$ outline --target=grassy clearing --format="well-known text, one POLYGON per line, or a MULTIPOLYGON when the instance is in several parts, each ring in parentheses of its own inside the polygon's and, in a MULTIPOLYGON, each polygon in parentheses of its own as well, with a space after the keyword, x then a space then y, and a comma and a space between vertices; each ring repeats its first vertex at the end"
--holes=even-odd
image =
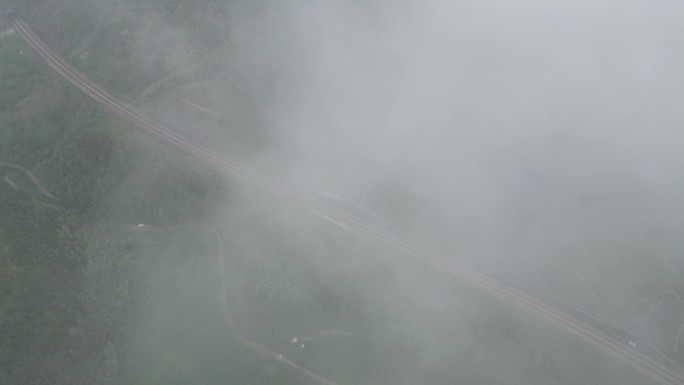
POLYGON ((142 231, 137 235, 139 242, 147 242, 146 246, 138 250, 139 267, 137 271, 142 296, 137 320, 127 334, 125 369, 128 384, 198 383, 207 384, 245 381, 259 371, 260 359, 243 346, 228 327, 220 309, 220 279, 216 267, 216 254, 218 250, 215 239, 205 229, 197 227, 185 227, 178 229, 142 231))

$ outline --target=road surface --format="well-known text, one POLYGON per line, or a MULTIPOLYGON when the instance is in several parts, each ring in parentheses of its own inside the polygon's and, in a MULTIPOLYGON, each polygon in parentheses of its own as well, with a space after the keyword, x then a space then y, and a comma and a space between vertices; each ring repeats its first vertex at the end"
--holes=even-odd
POLYGON ((683 372, 684 368, 656 347, 649 341, 642 337, 622 327, 603 321, 592 314, 547 293, 539 289, 536 286, 499 276, 493 276, 497 279, 521 291, 523 291, 545 302, 559 311, 565 313, 579 322, 583 323, 596 330, 610 336, 624 345, 626 349, 636 350, 644 356, 649 357, 676 372, 683 372))

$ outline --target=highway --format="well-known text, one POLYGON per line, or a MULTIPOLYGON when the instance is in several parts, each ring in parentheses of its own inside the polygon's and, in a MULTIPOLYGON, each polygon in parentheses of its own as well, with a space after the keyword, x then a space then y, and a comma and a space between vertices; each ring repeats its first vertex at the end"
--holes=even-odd
POLYGON ((474 284, 495 296, 510 302, 522 309, 538 316, 572 333, 588 342, 609 352, 650 378, 664 385, 684 385, 684 374, 673 369, 636 349, 631 349, 616 338, 581 321, 551 305, 545 300, 495 278, 431 253, 408 240, 393 234, 365 220, 335 208, 316 198, 299 192, 276 180, 258 173, 235 161, 190 142, 167 128, 149 119, 130 106, 113 96, 100 86, 92 82, 83 74, 71 66, 45 44, 29 27, 24 21, 12 12, 9 18, 15 30, 50 67, 86 94, 109 109, 118 116, 143 130, 160 138, 182 151, 213 166, 230 172, 253 182, 259 186, 292 200, 346 225, 349 229, 366 236, 370 236, 408 255, 474 284))
POLYGON ((594 329, 612 337, 624 345, 626 349, 638 350, 642 355, 647 356, 676 372, 683 372, 682 366, 671 359, 647 340, 640 336, 622 327, 607 322, 598 318, 592 314, 560 299, 546 293, 535 286, 504 277, 492 275, 496 279, 539 299, 561 312, 567 313, 572 318, 589 326, 594 329))

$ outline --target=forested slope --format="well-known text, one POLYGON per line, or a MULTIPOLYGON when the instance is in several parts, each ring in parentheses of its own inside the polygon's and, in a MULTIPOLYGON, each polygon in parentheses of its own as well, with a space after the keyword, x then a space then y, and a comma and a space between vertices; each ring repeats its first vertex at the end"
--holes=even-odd
MULTIPOLYGON (((31 170, 57 200, 44 196, 23 173, 9 167, 0 167, 0 175, 11 182, 0 181, 0 384, 97 384, 120 383, 117 364, 122 335, 132 316, 132 305, 139 294, 131 290, 133 242, 121 224, 143 221, 164 223, 191 221, 201 216, 209 190, 220 188, 221 182, 202 169, 193 168, 186 159, 141 136, 51 72, 16 35, 8 32, 9 25, 4 19, 0 24, 4 33, 0 42, 0 160, 31 170), (131 178, 133 171, 154 166, 155 173, 131 178)), ((157 80, 153 74, 140 73, 126 65, 128 55, 117 35, 125 28, 119 20, 130 13, 90 18, 93 2, 65 1, 40 1, 16 3, 3 1, 0 6, 3 11, 16 7, 63 55, 72 58, 84 57, 79 66, 101 78, 97 80, 123 96, 140 94, 143 88, 157 80)))

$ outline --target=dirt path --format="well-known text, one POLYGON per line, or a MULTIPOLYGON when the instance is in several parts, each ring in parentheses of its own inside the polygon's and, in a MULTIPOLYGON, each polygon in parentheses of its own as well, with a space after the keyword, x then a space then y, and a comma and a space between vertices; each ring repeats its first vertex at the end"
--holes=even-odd
POLYGON ((178 100, 189 107, 199 111, 205 114, 210 116, 215 119, 220 119, 220 115, 217 113, 206 108, 202 106, 192 102, 184 98, 178 97, 177 98, 178 100))
POLYGON ((0 39, 5 37, 6 36, 10 36, 15 34, 15 33, 14 29, 11 28, 0 32, 0 39))
POLYGON ((13 189, 16 190, 18 189, 18 187, 9 177, 5 176, 4 175, 2 179, 13 189))
POLYGON ((238 329, 227 304, 228 296, 228 288, 227 265, 223 253, 223 243, 220 235, 214 227, 208 224, 196 223, 198 224, 192 224, 173 226, 164 226, 144 225, 144 227, 140 227, 136 225, 130 225, 141 231, 169 230, 192 227, 197 227, 205 229, 211 232, 215 238, 219 247, 217 254, 217 262, 219 271, 221 278, 221 302, 223 313, 230 331, 234 333, 242 344, 246 347, 263 355, 287 365, 319 383, 326 385, 340 385, 335 382, 324 377, 302 366, 265 346, 258 342, 250 340, 243 335, 238 329))
POLYGON ((56 200, 60 200, 53 195, 46 189, 35 175, 30 171, 18 165, 6 162, 0 162, 0 167, 7 167, 16 169, 24 173, 29 179, 39 190, 42 194, 51 199, 56 200))

